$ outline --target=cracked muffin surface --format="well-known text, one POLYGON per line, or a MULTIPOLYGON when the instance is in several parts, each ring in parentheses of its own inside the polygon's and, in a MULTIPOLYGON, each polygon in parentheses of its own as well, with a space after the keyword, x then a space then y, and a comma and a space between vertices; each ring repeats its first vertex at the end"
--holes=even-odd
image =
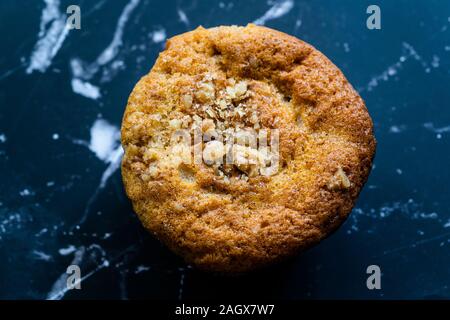
POLYGON ((265 27, 249 25, 245 27, 225 26, 208 29, 199 29, 170 38, 150 72, 137 83, 129 98, 122 124, 122 143, 125 153, 122 163, 122 173, 125 189, 144 227, 188 262, 202 269, 223 272, 242 272, 280 260, 317 243, 337 228, 347 217, 370 171, 375 150, 372 122, 363 101, 336 66, 312 46, 296 38, 265 27), (267 144, 260 147, 260 140, 254 141, 255 132, 257 138, 264 138, 267 144), (234 161, 226 162, 228 155, 234 161))

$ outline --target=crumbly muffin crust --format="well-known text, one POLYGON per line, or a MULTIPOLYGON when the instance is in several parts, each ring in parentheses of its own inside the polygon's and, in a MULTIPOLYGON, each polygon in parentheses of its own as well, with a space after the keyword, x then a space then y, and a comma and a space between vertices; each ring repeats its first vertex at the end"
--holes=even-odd
POLYGON ((199 268, 222 272, 242 272, 282 259, 317 243, 337 228, 347 217, 370 172, 376 144, 373 134, 373 125, 363 101, 336 66, 312 46, 296 38, 271 29, 250 24, 245 27, 225 26, 208 29, 201 28, 171 38, 150 72, 138 82, 129 98, 122 125, 122 142, 125 152, 122 164, 122 172, 125 189, 143 225, 171 249, 199 268), (274 159, 274 154, 267 150, 257 150, 239 142, 239 135, 244 135, 250 129, 257 131, 266 130, 271 138, 278 132, 278 169, 271 175, 260 174, 264 167, 274 159), (210 139, 188 148, 172 135, 179 129, 197 130, 210 139), (231 165, 216 162, 229 151, 237 158, 244 157, 255 159, 250 164, 237 162, 231 165), (227 149, 218 137, 228 133, 238 141, 237 146, 227 149), (195 148, 200 148, 206 161, 185 163, 184 159, 193 155, 195 148))

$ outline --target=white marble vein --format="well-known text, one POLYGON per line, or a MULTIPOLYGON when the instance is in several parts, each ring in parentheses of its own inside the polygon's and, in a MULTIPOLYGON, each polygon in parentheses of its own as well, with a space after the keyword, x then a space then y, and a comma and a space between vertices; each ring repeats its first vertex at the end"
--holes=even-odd
POLYGON ((65 248, 60 248, 58 251, 59 254, 63 256, 64 256, 68 255, 76 251, 78 249, 74 246, 72 245, 70 245, 65 248))
MULTIPOLYGON (((66 272, 63 272, 57 279, 53 284, 52 287, 50 291, 47 295, 47 300, 58 300, 62 299, 69 289, 68 287, 67 289, 67 276, 68 276, 66 272)), ((75 251, 73 260, 71 261, 70 265, 80 265, 83 259, 85 252, 85 247, 81 246, 75 251)))
POLYGON ((283 1, 278 1, 273 4, 273 6, 260 17, 253 21, 254 24, 262 25, 266 24, 267 21, 273 20, 281 17, 285 15, 291 11, 294 6, 294 1, 292 0, 281 0, 283 1))
POLYGON ((182 9, 178 8, 177 9, 177 14, 180 22, 181 22, 188 28, 190 28, 190 22, 186 14, 182 9))
POLYGON ((165 41, 167 37, 166 32, 167 31, 163 28, 158 28, 160 29, 154 30, 151 34, 151 38, 154 43, 160 43, 165 41))
MULTIPOLYGON (((447 220, 436 212, 425 212, 418 203, 412 199, 408 199, 407 201, 399 201, 387 203, 384 204, 378 208, 365 209, 359 208, 355 208, 349 216, 349 222, 347 232, 349 234, 360 231, 360 218, 368 218, 374 220, 383 220, 395 215, 400 215, 410 220, 421 221, 433 221, 443 226, 444 227, 447 220)), ((364 230, 370 233, 374 230, 364 230)), ((373 227, 377 227, 374 223, 373 227)))
POLYGON ((82 145, 88 147, 97 157, 108 165, 103 172, 98 185, 92 195, 87 202, 84 213, 78 225, 83 224, 87 218, 89 214, 91 206, 97 198, 100 192, 106 185, 110 177, 119 169, 123 153, 123 150, 120 144, 120 133, 119 128, 109 123, 105 120, 100 118, 95 121, 90 130, 90 139, 89 143, 82 140, 73 140, 73 143, 82 145))
POLYGON ((110 162, 115 150, 118 146, 120 137, 120 132, 118 128, 107 121, 100 118, 95 121, 90 130, 90 136, 89 149, 101 160, 107 163, 110 162))
POLYGON ((381 82, 385 82, 389 80, 393 77, 398 75, 398 73, 402 68, 405 62, 411 59, 419 62, 423 68, 425 72, 429 72, 428 64, 417 52, 411 44, 404 42, 402 44, 402 49, 403 53, 396 62, 390 65, 383 71, 379 74, 371 78, 371 79, 365 88, 361 89, 360 91, 366 90, 370 92, 376 88, 381 82))
POLYGON ((180 270, 180 281, 178 295, 178 300, 182 300, 184 287, 185 277, 185 271, 182 267, 180 270))
POLYGON ((95 100, 101 97, 100 88, 86 81, 83 81, 77 78, 73 78, 71 82, 71 84, 73 92, 81 95, 88 98, 95 100))
POLYGON ((450 124, 449 126, 439 127, 435 127, 433 123, 429 122, 428 122, 424 124, 424 127, 429 130, 435 133, 439 133, 438 134, 450 132, 450 124))
POLYGON ((26 71, 29 75, 34 71, 45 72, 60 49, 69 32, 69 28, 66 24, 66 16, 59 11, 60 0, 44 0, 46 5, 41 14, 40 30, 38 36, 38 40, 34 47, 33 51, 31 54, 29 64, 26 71))
MULTIPOLYGON (((70 264, 71 265, 78 265, 82 271, 81 278, 75 284, 81 283, 88 279, 102 270, 111 266, 114 266, 113 262, 123 258, 128 253, 133 250, 136 250, 137 246, 133 245, 126 248, 113 258, 108 261, 106 251, 99 245, 94 243, 85 248, 84 246, 80 246, 74 253, 74 257, 70 264), (94 263, 94 267, 87 273, 83 275, 83 273, 90 263, 94 263), (101 260, 96 262, 99 258, 101 260)), ((47 295, 47 300, 61 300, 71 289, 67 287, 67 273, 63 272, 54 283, 50 291, 47 295)), ((120 262, 115 265, 123 265, 120 262)))
MULTIPOLYGON (((67 285, 68 274, 65 271, 55 282, 52 287, 51 291, 47 295, 47 300, 61 300, 70 289, 67 285)), ((105 253, 101 247, 95 244, 90 246, 87 250, 83 247, 80 247, 76 252, 75 250, 74 258, 71 263, 71 265, 76 265, 80 266, 86 259, 85 252, 94 249, 100 249, 100 250, 104 256, 105 253)), ((75 284, 81 283, 103 269, 109 267, 109 261, 102 256, 102 262, 99 264, 92 270, 80 278, 75 284)), ((92 257, 88 257, 89 259, 93 259, 92 257)))
POLYGON ((445 232, 447 233, 438 234, 438 235, 423 239, 418 240, 406 245, 401 246, 397 247, 387 250, 385 250, 381 256, 377 256, 376 258, 377 258, 395 253, 406 250, 411 249, 415 249, 416 247, 424 245, 433 242, 444 239, 450 239, 450 232, 445 232))
POLYGON ((113 75, 118 69, 123 68, 123 62, 116 59, 121 47, 123 44, 124 29, 133 11, 136 9, 140 2, 140 0, 130 0, 123 10, 119 18, 111 41, 107 47, 101 52, 94 62, 90 63, 87 63, 78 58, 72 58, 70 64, 73 76, 72 85, 73 91, 76 93, 92 99, 96 99, 100 97, 100 91, 98 87, 87 80, 91 80, 102 68, 102 81, 110 81, 113 75), (74 86, 74 80, 75 82, 76 86, 74 86))
POLYGON ((34 250, 32 251, 33 257, 37 260, 42 260, 47 262, 52 260, 52 256, 44 252, 38 250, 34 250))

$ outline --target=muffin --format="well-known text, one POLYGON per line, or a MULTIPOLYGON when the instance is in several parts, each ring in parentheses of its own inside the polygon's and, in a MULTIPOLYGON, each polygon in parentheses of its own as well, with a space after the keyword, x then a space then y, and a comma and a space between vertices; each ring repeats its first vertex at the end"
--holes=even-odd
POLYGON ((223 26, 207 29, 201 27, 169 39, 150 72, 137 83, 129 98, 122 123, 121 136, 125 153, 122 163, 122 174, 126 192, 144 227, 189 263, 201 269, 222 272, 243 272, 281 260, 316 244, 338 228, 348 216, 370 172, 376 146, 371 119, 363 101, 338 68, 312 46, 292 36, 264 27, 249 24, 245 27, 223 26))

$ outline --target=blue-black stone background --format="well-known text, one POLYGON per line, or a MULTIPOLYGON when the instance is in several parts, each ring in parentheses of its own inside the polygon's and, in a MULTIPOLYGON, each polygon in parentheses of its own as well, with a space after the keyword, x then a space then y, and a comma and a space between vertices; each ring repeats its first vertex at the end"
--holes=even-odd
POLYGON ((41 299, 52 298, 75 299, 174 299, 243 298, 292 299, 405 299, 450 298, 450 211, 449 183, 450 171, 450 2, 441 0, 352 1, 348 0, 280 1, 132 0, 1 0, 0 8, 0 299, 41 299), (226 277, 203 273, 189 266, 145 232, 134 213, 123 189, 120 173, 107 159, 103 161, 89 149, 90 133, 95 121, 101 119, 118 129, 128 96, 134 85, 151 67, 164 45, 164 39, 199 26, 243 25, 263 17, 265 25, 298 37, 310 43, 326 55, 339 67, 365 100, 374 123, 378 147, 373 171, 350 217, 338 231, 315 247, 285 263, 240 277, 226 277), (46 70, 27 72, 39 35, 42 12, 47 4, 63 13, 71 3, 81 7, 81 30, 70 30, 59 48, 53 43, 56 53, 46 70), (111 42, 127 5, 135 5, 123 23, 123 32, 113 58, 88 81, 99 88, 101 97, 94 99, 75 93, 71 85, 73 77, 70 61, 77 58, 88 63, 94 62, 111 42), (80 290, 64 291, 66 267, 73 263, 80 265, 83 278, 80 290), (366 267, 377 264, 382 270, 381 290, 367 290, 366 267), (366 28, 367 6, 377 4, 381 10, 382 30, 370 30, 366 28), (281 9, 270 16, 265 13, 273 7, 281 9))

